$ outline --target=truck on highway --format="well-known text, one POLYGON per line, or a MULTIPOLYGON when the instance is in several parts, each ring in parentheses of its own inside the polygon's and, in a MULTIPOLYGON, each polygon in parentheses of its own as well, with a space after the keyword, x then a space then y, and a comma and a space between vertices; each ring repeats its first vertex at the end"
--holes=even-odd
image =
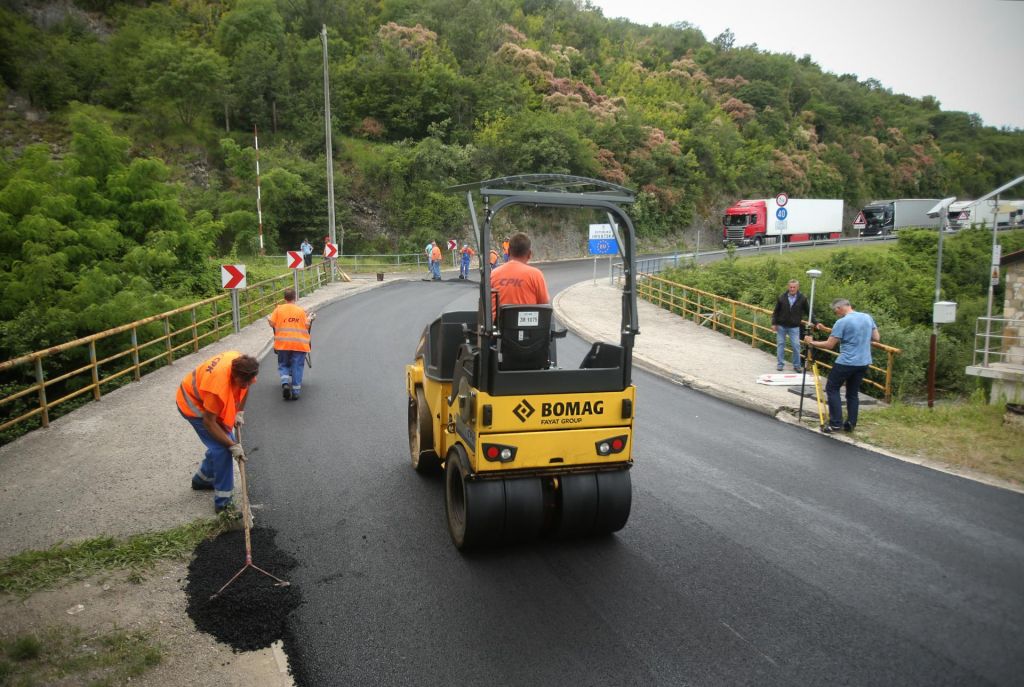
POLYGON ((860 236, 888 235, 900 229, 912 227, 933 228, 940 226, 941 217, 928 217, 928 211, 941 201, 938 199, 898 199, 894 200, 880 200, 872 201, 863 208, 855 226, 859 226, 861 219, 864 226, 859 231, 860 236))
POLYGON ((995 198, 983 201, 969 200, 952 202, 948 208, 949 228, 955 230, 977 225, 990 228, 995 214, 997 228, 1002 228, 1019 225, 1024 214, 1024 201, 1018 200, 1000 200, 997 213, 995 198))
POLYGON ((839 199, 788 199, 781 193, 777 198, 741 200, 727 208, 723 217, 723 245, 758 245, 769 243, 832 239, 840 239, 842 232, 843 200, 839 199))

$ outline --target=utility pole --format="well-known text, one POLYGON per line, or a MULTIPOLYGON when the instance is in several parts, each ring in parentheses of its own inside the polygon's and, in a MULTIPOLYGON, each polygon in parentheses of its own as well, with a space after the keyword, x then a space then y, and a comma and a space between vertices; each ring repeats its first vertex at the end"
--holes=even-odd
MULTIPOLYGON (((343 253, 343 247, 336 239, 336 229, 333 166, 330 101, 330 90, 329 79, 326 24, 322 24, 321 36, 323 60, 323 77, 326 149, 326 164, 328 207, 329 235, 331 243, 335 243, 339 246, 338 255, 339 261, 343 253)), ((337 279, 337 259, 331 262, 331 278, 333 282, 337 279)))

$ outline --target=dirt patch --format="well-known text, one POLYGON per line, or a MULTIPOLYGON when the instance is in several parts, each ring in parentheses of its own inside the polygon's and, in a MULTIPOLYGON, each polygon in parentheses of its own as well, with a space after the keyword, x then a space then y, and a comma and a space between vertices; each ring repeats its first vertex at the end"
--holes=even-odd
POLYGON ((238 651, 249 651, 264 648, 283 638, 287 616, 301 603, 297 587, 279 585, 277 578, 287 580, 289 572, 296 566, 296 561, 274 545, 274 530, 260 528, 252 530, 253 564, 273 577, 245 564, 244 532, 237 530, 224 533, 200 544, 189 567, 188 581, 185 589, 188 600, 188 613, 198 628, 238 651), (210 598, 230 581, 227 587, 215 597, 210 598), (237 579, 230 580, 245 567, 237 579))
MULTIPOLYGON (((292 684, 281 652, 268 649, 239 653, 229 646, 198 630, 186 611, 187 599, 183 589, 188 574, 187 562, 162 562, 139 583, 131 581, 129 572, 106 573, 53 590, 38 592, 24 599, 7 594, 0 594, 0 638, 5 641, 30 633, 40 637, 49 628, 77 628, 87 637, 119 630, 145 632, 159 648, 160 662, 140 676, 133 678, 131 684, 146 687, 178 687, 182 685, 201 687, 279 687, 292 684)), ((59 683, 63 685, 89 684, 72 680, 59 683)))

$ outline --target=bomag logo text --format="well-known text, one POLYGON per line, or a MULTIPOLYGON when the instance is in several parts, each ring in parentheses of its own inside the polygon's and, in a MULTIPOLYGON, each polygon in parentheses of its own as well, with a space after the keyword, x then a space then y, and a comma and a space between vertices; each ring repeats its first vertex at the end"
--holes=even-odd
POLYGON ((575 424, 583 421, 582 416, 604 414, 604 402, 599 400, 594 402, 588 401, 547 402, 541 404, 541 424, 575 424))

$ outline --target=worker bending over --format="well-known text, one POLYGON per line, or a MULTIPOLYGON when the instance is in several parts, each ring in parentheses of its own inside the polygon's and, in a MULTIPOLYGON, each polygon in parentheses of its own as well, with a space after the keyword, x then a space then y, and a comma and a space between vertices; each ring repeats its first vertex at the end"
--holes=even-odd
POLYGON ((255 382, 260 363, 253 357, 234 351, 227 351, 205 361, 184 377, 177 391, 176 401, 180 413, 193 427, 206 448, 205 457, 192 479, 192 488, 196 490, 214 490, 214 510, 218 513, 232 508, 233 476, 232 458, 244 461, 245 455, 241 445, 235 441, 234 427, 244 424, 244 409, 249 386, 255 382))
POLYGON ((500 265, 492 270, 490 280, 492 295, 492 310, 496 313, 497 306, 519 304, 526 305, 551 303, 543 273, 538 269, 528 264, 532 254, 530 238, 524 233, 515 233, 509 241, 509 261, 500 265), (498 297, 495 303, 494 293, 498 297))
POLYGON ((296 294, 294 288, 286 288, 283 293, 285 302, 277 306, 267 319, 274 332, 274 349, 277 355, 282 394, 285 400, 298 400, 301 394, 303 374, 307 354, 311 351, 310 338, 310 329, 315 316, 309 318, 304 309, 295 303, 296 294))

